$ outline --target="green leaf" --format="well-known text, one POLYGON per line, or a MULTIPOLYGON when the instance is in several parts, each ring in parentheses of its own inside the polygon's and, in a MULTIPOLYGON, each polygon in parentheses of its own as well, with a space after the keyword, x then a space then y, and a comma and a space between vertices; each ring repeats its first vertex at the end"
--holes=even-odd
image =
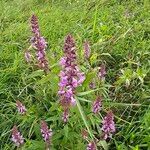
POLYGON ((106 141, 104 140, 100 140, 102 141, 98 141, 100 142, 96 145, 101 146, 105 149, 103 150, 108 150, 108 145, 106 141))
POLYGON ((64 127, 64 134, 67 139, 68 137, 68 127, 67 123, 64 127))
POLYGON ((90 94, 101 89, 102 88, 96 88, 98 89, 90 90, 85 92, 81 92, 76 95, 78 96, 82 96, 90 94))
POLYGON ((31 73, 31 74, 27 76, 27 79, 32 78, 33 78, 44 75, 44 74, 43 70, 38 70, 31 73))
POLYGON ((94 136, 93 135, 90 129, 87 121, 83 110, 80 104, 80 101, 79 103, 77 96, 76 99, 77 106, 81 115, 81 117, 88 131, 91 138, 93 139, 94 136))

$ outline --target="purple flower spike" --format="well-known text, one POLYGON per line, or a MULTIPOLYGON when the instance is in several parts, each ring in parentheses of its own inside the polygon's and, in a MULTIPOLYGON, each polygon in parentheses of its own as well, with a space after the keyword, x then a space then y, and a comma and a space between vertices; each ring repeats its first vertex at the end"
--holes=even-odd
POLYGON ((89 142, 87 146, 87 149, 85 150, 96 150, 96 147, 94 142, 89 142))
POLYGON ((100 97, 96 97, 98 98, 93 102, 93 106, 92 109, 93 113, 97 114, 97 112, 98 114, 101 109, 102 103, 101 102, 101 98, 100 97))
POLYGON ((106 73, 106 69, 104 64, 103 63, 100 67, 98 75, 100 79, 104 80, 105 78, 106 73))
POLYGON ((70 106, 74 106, 76 103, 75 96, 75 92, 76 88, 82 84, 85 79, 84 73, 80 72, 79 68, 77 67, 76 58, 76 51, 75 42, 72 36, 70 35, 68 35, 65 40, 64 49, 64 57, 61 58, 60 62, 61 68, 62 66, 62 71, 61 71, 59 76, 60 76, 59 90, 58 93, 60 97, 60 103, 62 106, 64 112, 62 118, 64 122, 66 122, 68 121, 69 113, 69 108, 70 106))
POLYGON ((105 117, 104 118, 102 122, 103 123, 102 130, 104 133, 104 137, 102 137, 106 140, 109 136, 110 138, 111 133, 114 133, 116 129, 115 130, 114 116, 112 112, 113 111, 109 111, 105 117))
POLYGON ((90 48, 89 42, 87 41, 85 41, 84 44, 84 55, 86 59, 89 59, 91 51, 90 48))
POLYGON ((50 140, 52 136, 52 130, 48 128, 47 123, 45 121, 41 121, 41 130, 42 136, 45 142, 49 145, 50 144, 50 140))
POLYGON ((45 55, 46 55, 45 50, 47 47, 47 43, 44 38, 44 37, 41 36, 39 27, 38 22, 38 20, 36 16, 34 15, 32 15, 31 20, 31 28, 33 35, 33 37, 31 39, 31 43, 32 47, 36 50, 36 54, 38 63, 38 66, 44 70, 46 73, 49 69, 48 66, 48 62, 45 55))
POLYGON ((18 100, 16 102, 16 106, 18 110, 19 113, 23 115, 24 114, 25 114, 27 110, 26 109, 24 105, 18 100))
POLYGON ((12 136, 11 140, 14 142, 17 147, 19 147, 24 143, 24 139, 20 132, 18 131, 17 126, 14 126, 12 130, 12 136))

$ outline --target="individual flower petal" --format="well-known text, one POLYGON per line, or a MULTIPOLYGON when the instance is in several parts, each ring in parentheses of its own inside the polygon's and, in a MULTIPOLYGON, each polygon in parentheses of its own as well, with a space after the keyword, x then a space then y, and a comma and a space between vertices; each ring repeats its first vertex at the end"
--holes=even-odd
POLYGON ((74 106, 76 105, 76 101, 74 97, 71 97, 71 105, 74 106))

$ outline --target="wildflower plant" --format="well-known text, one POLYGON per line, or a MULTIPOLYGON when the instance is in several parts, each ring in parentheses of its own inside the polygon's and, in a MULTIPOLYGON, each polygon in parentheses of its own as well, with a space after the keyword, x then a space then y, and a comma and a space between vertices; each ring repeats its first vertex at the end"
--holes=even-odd
POLYGON ((17 127, 15 124, 14 127, 12 129, 12 138, 11 139, 17 147, 19 147, 24 144, 24 139, 20 132, 19 132, 17 127))
POLYGON ((75 42, 73 36, 69 34, 67 36, 65 40, 64 47, 64 57, 62 57, 60 61, 60 66, 61 64, 62 69, 59 76, 60 76, 59 90, 58 93, 60 97, 60 103, 62 107, 64 112, 63 111, 63 116, 62 118, 64 122, 66 122, 68 121, 69 113, 69 109, 70 107, 75 105, 76 103, 75 95, 76 93, 76 88, 82 84, 85 79, 84 73, 80 72, 79 67, 78 69, 77 62, 76 49, 75 42))
POLYGON ((95 1, 55 1, 51 2, 47 1, 42 2, 31 0, 19 2, 17 1, 6 1, 2 1, 1 24, 1 40, 0 77, 0 128, 0 149, 4 150, 8 149, 37 150, 54 149, 61 150, 65 149, 72 150, 90 150, 129 149, 149 149, 149 139, 150 127, 149 118, 150 114, 149 107, 149 52, 148 9, 147 5, 148 1, 140 2, 142 1, 107 1, 103 2, 95 1), (33 13, 34 10, 38 15, 32 15, 28 21, 27 17, 33 13), (32 33, 28 32, 29 22, 32 33), (65 36, 64 48, 62 42, 65 36), (15 99, 22 99, 14 103, 15 99), (66 35, 69 31, 73 34, 66 35), (81 136, 81 129, 84 129, 81 136), (63 48, 63 53, 59 51, 63 48), (45 121, 39 122, 44 118, 45 121), (16 126, 12 127, 15 123, 16 126), (50 125, 53 130, 50 129, 50 125))
POLYGON ((49 129, 46 122, 45 121, 41 121, 41 132, 44 142, 45 140, 46 145, 46 149, 49 149, 51 137, 52 137, 52 129, 49 129))
MULTIPOLYGON (((39 68, 43 69, 46 73, 49 71, 48 62, 46 57, 46 53, 45 51, 47 47, 47 42, 46 42, 44 37, 42 37, 40 31, 39 27, 38 20, 37 16, 33 15, 32 14, 31 21, 31 30, 33 35, 31 39, 30 40, 32 48, 33 48, 37 51, 36 52, 37 61, 39 68)), ((26 55, 27 57, 27 54, 26 55)))

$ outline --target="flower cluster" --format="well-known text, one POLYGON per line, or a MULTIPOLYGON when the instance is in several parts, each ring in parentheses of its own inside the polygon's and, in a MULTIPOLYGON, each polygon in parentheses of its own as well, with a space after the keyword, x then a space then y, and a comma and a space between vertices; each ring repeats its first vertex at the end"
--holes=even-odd
POLYGON ((88 138, 88 134, 87 130, 83 129, 82 130, 81 134, 84 140, 86 140, 88 138))
POLYGON ((12 136, 11 140, 14 142, 17 147, 19 147, 24 143, 24 139, 20 132, 18 131, 17 126, 14 126, 12 130, 12 136))
POLYGON ((60 78, 59 89, 58 93, 60 97, 60 102, 62 106, 64 111, 63 115, 62 119, 63 117, 64 122, 67 122, 69 115, 68 113, 70 105, 74 105, 76 104, 75 95, 75 89, 82 84, 82 83, 85 79, 84 73, 80 72, 78 66, 77 68, 76 59, 76 51, 75 42, 72 36, 70 34, 66 37, 64 47, 64 57, 62 57, 60 61, 60 65, 62 66, 62 70, 60 73, 60 78))
POLYGON ((97 98, 93 103, 92 112, 96 114, 100 112, 98 111, 100 111, 102 106, 101 101, 101 97, 97 97, 97 98))
POLYGON ((103 63, 100 67, 98 75, 98 77, 102 80, 106 79, 105 78, 106 72, 106 68, 104 64, 103 63))
POLYGON ((107 114, 104 118, 102 122, 103 123, 102 130, 104 133, 104 137, 102 138, 106 139, 111 136, 110 135, 110 134, 115 132, 115 125, 114 120, 114 116, 112 112, 113 111, 109 111, 108 113, 107 111, 107 114))
POLYGON ((24 105, 18 100, 16 102, 16 106, 18 110, 19 113, 21 114, 25 114, 27 110, 26 109, 24 105))
POLYGON ((47 123, 45 121, 41 121, 41 130, 42 136, 45 142, 49 145, 50 140, 52 135, 52 130, 50 129, 48 129, 47 123))
POLYGON ((85 150, 96 150, 96 147, 94 142, 89 142, 87 146, 87 149, 85 150))
POLYGON ((38 20, 36 16, 34 15, 32 15, 31 20, 31 27, 33 35, 33 37, 31 39, 31 43, 33 48, 36 49, 36 54, 38 62, 38 66, 44 70, 46 73, 49 69, 48 66, 48 62, 45 56, 46 52, 45 54, 45 50, 47 46, 47 44, 44 38, 44 37, 41 36, 39 27, 38 22, 38 20))

